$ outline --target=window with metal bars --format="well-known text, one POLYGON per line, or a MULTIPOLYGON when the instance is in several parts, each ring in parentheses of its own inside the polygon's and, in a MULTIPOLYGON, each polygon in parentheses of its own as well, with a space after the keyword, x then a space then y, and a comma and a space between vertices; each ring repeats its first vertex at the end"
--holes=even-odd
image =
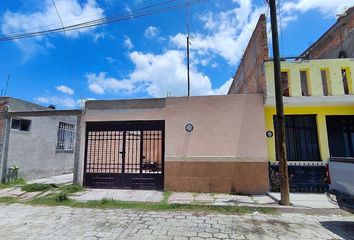
MULTIPOLYGON (((286 147, 286 152, 288 161, 321 161, 318 139, 317 130, 316 115, 286 115, 285 118, 286 147)), ((274 115, 274 125, 276 130, 277 126, 276 117, 274 115)), ((275 136, 275 141, 277 141, 277 136, 275 136)))
POLYGON ((73 151, 74 146, 75 132, 75 126, 76 125, 67 123, 61 122, 59 122, 58 132, 57 143, 56 149, 58 150, 69 151, 73 151))

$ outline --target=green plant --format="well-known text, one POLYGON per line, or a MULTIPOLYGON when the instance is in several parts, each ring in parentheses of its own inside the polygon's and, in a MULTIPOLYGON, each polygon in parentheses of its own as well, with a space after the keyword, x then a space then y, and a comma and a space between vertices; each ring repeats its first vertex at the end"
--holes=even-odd
POLYGON ((84 189, 81 186, 77 185, 64 185, 60 187, 61 190, 69 194, 72 193, 74 193, 82 191, 84 189))
POLYGON ((6 181, 7 183, 11 183, 16 180, 18 175, 18 171, 19 167, 17 166, 13 166, 9 168, 7 174, 6 172, 6 177, 5 175, 6 181))
POLYGON ((265 214, 276 214, 277 210, 273 208, 261 207, 233 206, 215 206, 192 204, 168 204, 160 202, 160 203, 132 202, 120 201, 108 198, 104 198, 100 200, 92 200, 85 202, 81 202, 68 198, 66 200, 60 201, 58 199, 59 194, 55 194, 47 196, 33 199, 26 203, 33 205, 61 206, 65 206, 79 208, 106 209, 135 209, 145 211, 175 211, 198 212, 215 213, 234 214, 249 214, 255 211, 265 214))
POLYGON ((69 200, 69 199, 66 192, 62 191, 60 193, 55 196, 55 201, 58 202, 64 202, 69 200))
POLYGON ((0 203, 10 204, 13 203, 17 203, 17 198, 15 197, 7 196, 3 196, 5 197, 0 197, 0 203))
POLYGON ((168 191, 164 191, 163 194, 163 198, 161 202, 163 204, 168 204, 168 200, 172 194, 172 192, 168 191))
POLYGON ((27 184, 23 186, 22 186, 21 190, 24 191, 29 192, 46 191, 54 187, 58 187, 56 185, 52 184, 32 183, 34 184, 27 184))
POLYGON ((103 205, 107 205, 111 203, 114 203, 116 201, 114 199, 110 198, 104 198, 100 200, 100 204, 103 205))
POLYGON ((26 183, 26 181, 25 180, 21 178, 18 178, 16 179, 12 182, 9 184, 14 185, 25 185, 26 183))
POLYGON ((12 187, 12 186, 25 185, 26 183, 27 182, 23 179, 21 178, 17 178, 19 179, 16 179, 13 181, 9 183, 4 183, 0 184, 0 189, 12 187))

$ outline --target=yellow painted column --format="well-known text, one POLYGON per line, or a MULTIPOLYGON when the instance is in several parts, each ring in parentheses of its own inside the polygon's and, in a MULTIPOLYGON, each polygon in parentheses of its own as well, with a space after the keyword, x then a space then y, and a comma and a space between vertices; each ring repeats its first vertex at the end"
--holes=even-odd
POLYGON ((329 150, 328 137, 327 133, 326 118, 324 114, 318 114, 317 117, 317 127, 319 146, 321 159, 325 162, 328 161, 330 155, 329 150))
POLYGON ((346 67, 345 69, 347 74, 347 79, 348 83, 349 91, 350 94, 354 94, 354 89, 353 76, 354 74, 350 67, 346 67))
POLYGON ((342 81, 341 67, 339 66, 334 66, 330 68, 329 73, 331 84, 331 92, 333 96, 335 96, 344 95, 343 80, 342 81))
POLYGON ((300 77, 300 72, 298 69, 294 68, 288 71, 289 72, 290 96, 302 96, 300 77))
POLYGON ((320 68, 312 68, 308 70, 308 74, 309 78, 308 81, 311 95, 314 96, 323 96, 323 91, 322 80, 321 75, 320 68))
POLYGON ((276 161, 275 150, 275 133, 274 129, 273 116, 275 113, 275 108, 273 107, 269 108, 265 108, 265 115, 266 131, 271 131, 273 132, 273 136, 270 138, 269 139, 267 136, 266 141, 268 152, 268 160, 272 162, 274 162, 276 161))

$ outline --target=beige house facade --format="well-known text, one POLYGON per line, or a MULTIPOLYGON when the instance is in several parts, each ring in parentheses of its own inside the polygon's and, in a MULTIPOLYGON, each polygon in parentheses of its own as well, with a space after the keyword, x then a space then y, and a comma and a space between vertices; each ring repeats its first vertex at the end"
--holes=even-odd
POLYGON ((87 101, 81 120, 81 137, 80 160, 78 166, 77 180, 86 187, 111 188, 162 189, 174 191, 207 192, 228 192, 250 194, 265 193, 268 189, 268 167, 264 117, 263 95, 259 94, 242 95, 181 97, 173 97, 150 99, 112 100, 87 101))

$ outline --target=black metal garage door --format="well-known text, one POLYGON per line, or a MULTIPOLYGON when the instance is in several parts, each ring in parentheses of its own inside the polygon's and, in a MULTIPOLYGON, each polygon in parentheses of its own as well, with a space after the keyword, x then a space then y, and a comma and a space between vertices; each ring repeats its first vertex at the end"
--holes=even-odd
POLYGON ((127 122, 91 122, 87 123, 85 151, 84 176, 84 185, 96 188, 118 188, 141 189, 163 189, 164 175, 164 121, 131 121, 127 122))

